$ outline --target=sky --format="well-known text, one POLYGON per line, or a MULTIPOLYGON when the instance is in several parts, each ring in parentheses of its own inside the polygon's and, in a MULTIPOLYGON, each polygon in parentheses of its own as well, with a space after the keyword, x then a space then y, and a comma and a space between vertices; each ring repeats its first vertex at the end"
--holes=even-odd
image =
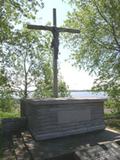
MULTIPOLYGON (((92 89, 90 88, 94 85, 93 84, 95 77, 90 76, 88 73, 83 70, 79 70, 78 68, 72 66, 72 61, 71 63, 65 60, 68 59, 70 54, 71 54, 69 49, 65 48, 64 49, 62 45, 60 45, 59 50, 60 54, 59 55, 58 62, 59 70, 59 74, 62 75, 63 80, 64 80, 69 87, 70 90, 83 90, 92 89)), ((36 20, 35 24, 41 25, 45 25, 49 22, 53 23, 53 13, 52 15, 53 8, 56 8, 57 12, 57 25, 58 27, 62 25, 63 25, 64 21, 67 17, 67 13, 68 11, 72 11, 72 7, 66 3, 65 3, 61 0, 44 0, 44 4, 46 5, 44 7, 41 11, 41 8, 37 16, 37 20, 36 20)))

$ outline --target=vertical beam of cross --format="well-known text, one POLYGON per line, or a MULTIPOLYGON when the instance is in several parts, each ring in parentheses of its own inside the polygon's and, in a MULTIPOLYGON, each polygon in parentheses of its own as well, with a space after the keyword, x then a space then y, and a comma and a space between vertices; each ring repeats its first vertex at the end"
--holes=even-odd
POLYGON ((53 32, 53 93, 54 95, 53 96, 57 98, 58 96, 58 69, 57 62, 58 58, 59 46, 59 32, 57 30, 57 24, 56 13, 56 9, 53 9, 53 28, 54 26, 53 30, 52 34, 53 32))
POLYGON ((26 26, 28 27, 26 28, 31 29, 40 30, 44 30, 52 32, 53 36, 52 44, 51 46, 53 49, 53 95, 56 99, 58 96, 58 68, 57 64, 59 49, 59 33, 62 32, 76 33, 80 33, 80 31, 79 30, 66 28, 57 27, 56 9, 53 9, 53 26, 49 26, 33 25, 30 24, 26 26))

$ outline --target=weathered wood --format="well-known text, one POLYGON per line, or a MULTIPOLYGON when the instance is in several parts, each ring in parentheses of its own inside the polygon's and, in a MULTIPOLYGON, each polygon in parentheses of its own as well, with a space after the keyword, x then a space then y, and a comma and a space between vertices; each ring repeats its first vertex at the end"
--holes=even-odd
POLYGON ((53 31, 53 27, 47 26, 38 25, 34 25, 28 24, 27 27, 29 29, 42 30, 52 31, 51 32, 53 31))
POLYGON ((35 25, 28 24, 27 28, 29 29, 42 30, 51 31, 53 35, 52 47, 53 49, 53 93, 54 97, 56 97, 57 99, 58 95, 58 78, 57 74, 58 76, 57 62, 59 50, 59 33, 61 32, 76 33, 80 33, 80 31, 79 30, 66 28, 57 27, 56 11, 55 7, 53 10, 53 26, 49 26, 35 25))
POLYGON ((80 33, 80 30, 75 29, 63 28, 59 27, 58 30, 60 32, 65 32, 74 33, 72 34, 76 33, 80 33))
POLYGON ((53 27, 54 27, 52 32, 53 34, 53 39, 52 43, 53 47, 52 45, 53 49, 53 74, 54 72, 53 77, 53 89, 54 97, 58 97, 58 70, 57 66, 58 68, 57 64, 59 49, 59 32, 58 32, 56 27, 57 25, 56 13, 56 9, 53 9, 53 27))
POLYGON ((56 10, 57 9, 53 8, 53 26, 57 27, 55 26, 57 26, 57 21, 56 14, 56 10))
POLYGON ((80 30, 73 29, 58 27, 54 27, 52 26, 53 27, 49 26, 35 25, 28 24, 27 27, 28 29, 41 30, 45 30, 49 31, 54 32, 54 28, 57 28, 55 29, 59 32, 63 32, 76 33, 80 33, 80 30))

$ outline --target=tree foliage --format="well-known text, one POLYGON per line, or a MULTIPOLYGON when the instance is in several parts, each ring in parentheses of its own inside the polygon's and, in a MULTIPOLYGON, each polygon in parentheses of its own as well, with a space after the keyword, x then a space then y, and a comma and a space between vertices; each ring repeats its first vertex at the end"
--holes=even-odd
MULTIPOLYGON (((31 1, 27 0, 19 0, 21 1, 13 0, 8 0, 4 1, 0 1, 0 59, 0 109, 3 111, 10 111, 15 104, 14 97, 19 96, 19 98, 26 98, 34 95, 41 97, 48 97, 52 96, 52 52, 50 46, 52 40, 52 36, 48 32, 46 33, 38 31, 30 30, 26 29, 26 24, 31 21, 35 20, 36 16, 38 10, 42 8, 44 4, 43 4, 42 0, 38 1, 38 0, 31 1), (31 93, 30 95, 31 90, 37 93, 31 93)), ((63 86, 66 87, 66 85, 63 86)))
POLYGON ((3 69, 2 71, 1 69, 0 74, 0 111, 11 111, 15 106, 15 102, 12 96, 10 95, 12 95, 12 91, 6 75, 3 69))
POLYGON ((34 19, 37 11, 39 9, 35 6, 38 6, 42 8, 43 4, 41 0, 38 2, 37 0, 30 2, 31 1, 21 0, 20 1, 14 0, 1 0, 0 3, 0 110, 5 111, 10 111, 13 107, 14 109, 15 102, 13 98, 13 85, 11 81, 13 75, 10 75, 11 69, 10 64, 11 66, 11 63, 10 58, 14 56, 12 52, 10 52, 10 46, 14 46, 15 44, 15 35, 17 31, 18 28, 22 28, 24 24, 29 19, 34 19), (8 75, 9 72, 9 77, 8 75), (9 58, 8 56, 9 54, 9 58))
MULTIPOLYGON (((44 75, 42 79, 38 81, 38 83, 36 85, 36 89, 33 96, 39 98, 53 97, 53 75, 51 63, 44 63, 43 70, 43 75, 44 75)), ((68 87, 65 82, 64 82, 60 76, 58 78, 58 97, 65 97, 69 96, 68 87)))
POLYGON ((16 31, 22 27, 25 22, 26 24, 26 20, 34 19, 35 17, 35 15, 38 9, 36 6, 42 7, 43 5, 42 0, 41 0, 38 2, 37 0, 30 2, 31 1, 21 0, 20 1, 14 0, 5 0, 7 1, 1 0, 0 3, 0 68, 5 70, 5 63, 6 59, 5 59, 8 52, 6 52, 9 48, 8 49, 9 45, 14 45, 15 40, 14 37, 15 33, 16 35, 16 31))
POLYGON ((50 51, 49 43, 51 38, 47 35, 49 34, 44 35, 40 32, 30 31, 25 29, 21 31, 20 31, 17 33, 16 33, 14 38, 15 40, 14 44, 7 47, 9 48, 8 50, 5 59, 6 57, 5 63, 6 69, 6 73, 9 78, 12 88, 17 92, 15 93, 19 93, 19 97, 22 97, 27 98, 31 87, 33 91, 38 81, 42 80, 44 75, 43 69, 46 63, 51 63, 51 57, 52 55, 50 51))
POLYGON ((114 100, 119 101, 120 97, 120 23, 119 19, 120 15, 120 1, 118 0, 111 1, 109 0, 79 0, 81 1, 75 0, 71 0, 70 3, 74 4, 74 9, 72 13, 68 13, 68 18, 65 22, 65 25, 71 27, 80 29, 80 36, 78 37, 76 36, 68 37, 69 43, 73 50, 74 50, 74 55, 73 53, 72 57, 75 61, 76 64, 85 69, 90 73, 94 73, 93 72, 97 74, 98 78, 95 82, 95 87, 99 90, 107 91, 108 94, 114 98, 114 100))

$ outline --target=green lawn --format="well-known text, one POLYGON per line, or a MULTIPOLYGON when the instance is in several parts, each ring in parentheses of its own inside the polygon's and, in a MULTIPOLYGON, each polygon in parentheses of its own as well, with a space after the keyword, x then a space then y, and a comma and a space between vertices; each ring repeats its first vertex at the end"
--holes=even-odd
POLYGON ((119 114, 117 113, 108 113, 110 114, 105 114, 105 122, 106 126, 110 128, 115 130, 120 131, 120 112, 119 114))
POLYGON ((20 113, 18 112, 4 112, 0 111, 0 119, 3 118, 9 118, 20 117, 20 113))

